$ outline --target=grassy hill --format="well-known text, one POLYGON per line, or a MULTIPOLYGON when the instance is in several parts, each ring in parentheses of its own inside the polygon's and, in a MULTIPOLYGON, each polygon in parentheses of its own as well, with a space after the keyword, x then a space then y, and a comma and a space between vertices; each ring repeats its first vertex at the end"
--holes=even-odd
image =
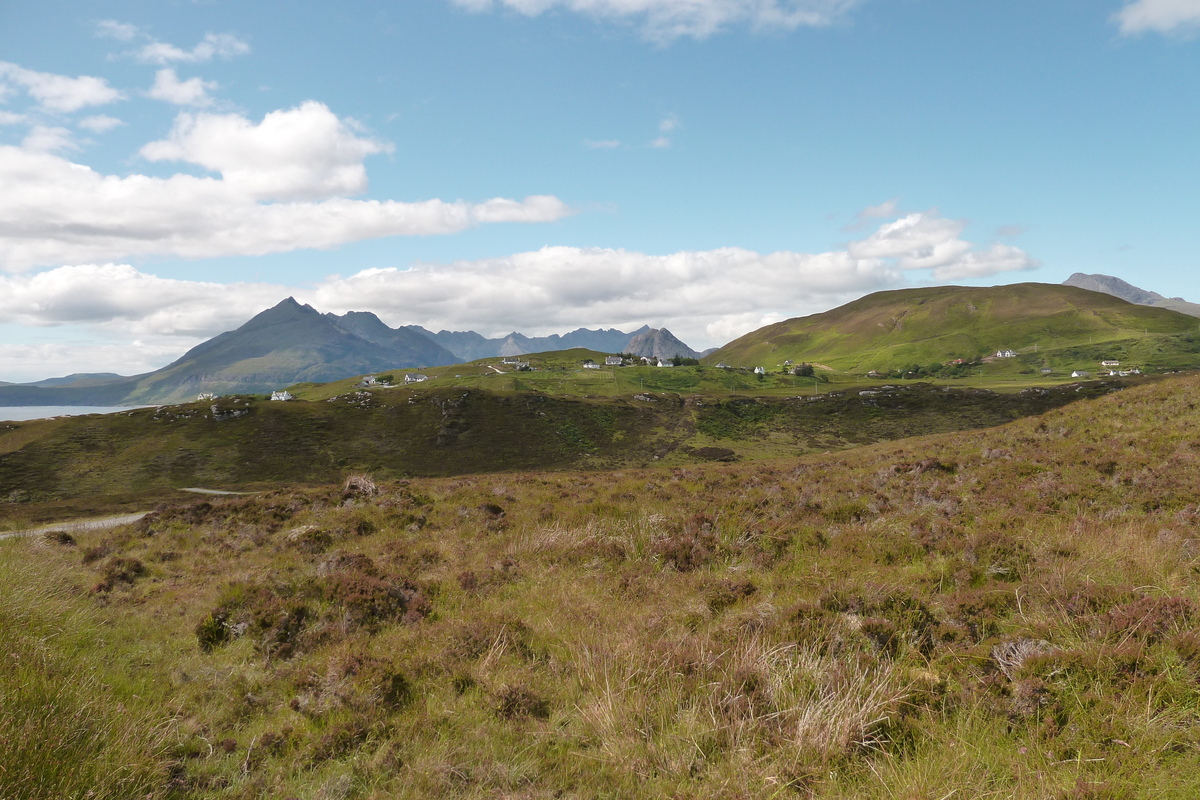
MULTIPOLYGON (((254 497, 165 505, 140 523, 116 530, 0 542, 0 796, 17 800, 58 797, 180 799, 275 797, 315 798, 856 798, 1189 799, 1200 795, 1200 462, 1195 445, 1200 377, 1161 379, 1000 427, 769 461, 578 472, 514 472, 388 481, 358 475, 325 487, 286 487, 254 497)), ((257 417, 303 413, 278 403, 257 417)), ((161 420, 161 432, 201 422, 161 420)))
POLYGON ((729 363, 740 366, 773 366, 786 360, 824 364, 836 370, 863 374, 872 370, 886 372, 962 358, 970 360, 1011 348, 1019 354, 1018 359, 1004 359, 985 368, 990 371, 1012 371, 1048 367, 1067 373, 1074 369, 1096 369, 1100 359, 1115 358, 1157 368, 1175 368, 1200 364, 1200 328, 1194 318, 1168 310, 1135 305, 1106 294, 1066 286, 1028 283, 989 288, 941 287, 879 292, 823 313, 770 325, 741 337, 701 360, 705 364, 729 363))

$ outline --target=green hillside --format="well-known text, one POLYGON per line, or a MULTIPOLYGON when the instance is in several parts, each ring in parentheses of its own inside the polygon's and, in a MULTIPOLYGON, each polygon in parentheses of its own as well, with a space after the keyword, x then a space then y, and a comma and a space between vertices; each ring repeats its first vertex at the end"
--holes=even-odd
POLYGON ((943 363, 957 359, 977 359, 1008 349, 1016 351, 1017 359, 1002 359, 989 370, 1013 370, 1049 367, 1058 370, 1095 369, 1099 360, 1110 358, 1135 361, 1141 366, 1173 368, 1200 364, 1200 327, 1195 318, 1164 309, 1135 305, 1111 296, 1067 286, 1029 283, 985 288, 951 286, 878 292, 827 312, 777 323, 747 334, 706 357, 701 363, 772 367, 786 360, 823 364, 835 370, 858 373, 899 371, 913 364, 943 363))

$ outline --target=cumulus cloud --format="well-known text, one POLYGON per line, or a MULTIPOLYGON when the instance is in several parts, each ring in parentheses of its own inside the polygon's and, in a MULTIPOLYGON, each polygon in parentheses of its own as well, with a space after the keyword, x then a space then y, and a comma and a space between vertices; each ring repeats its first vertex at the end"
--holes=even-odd
POLYGON ((108 85, 105 79, 92 76, 72 77, 30 70, 8 62, 0 62, 0 95, 6 89, 14 87, 22 88, 37 101, 42 109, 54 112, 74 112, 86 107, 104 105, 123 98, 122 94, 108 85))
POLYGON ((140 272, 131 266, 110 263, 62 267, 27 276, 0 276, 0 322, 42 327, 69 324, 84 324, 122 328, 133 336, 146 337, 180 336, 206 338, 239 325, 249 317, 281 299, 279 286, 261 283, 222 283, 168 279, 140 272))
POLYGON ((1128 3, 1113 16, 1124 35, 1135 35, 1150 31, 1165 34, 1193 34, 1200 30, 1200 0, 1136 0, 1128 3))
POLYGON ((22 147, 27 150, 40 153, 50 153, 65 150, 76 150, 78 146, 69 130, 65 128, 52 126, 34 125, 22 141, 22 147))
POLYGON ((185 161, 221 174, 225 182, 258 199, 303 199, 362 193, 367 189, 367 176, 363 161, 367 156, 391 151, 391 145, 357 135, 348 124, 321 103, 309 101, 293 109, 270 112, 257 124, 237 114, 184 113, 178 116, 167 139, 144 145, 140 154, 151 161, 185 161))
POLYGON ((480 202, 356 200, 345 197, 367 190, 363 157, 387 150, 387 145, 357 135, 321 103, 307 103, 293 110, 275 112, 257 124, 237 115, 181 114, 169 138, 145 146, 141 154, 152 161, 184 161, 221 174, 219 178, 180 174, 165 177, 104 175, 55 155, 29 147, 0 146, 0 270, 12 272, 41 266, 113 260, 152 254, 198 258, 231 255, 254 255, 310 248, 325 249, 368 238, 452 233, 486 223, 554 221, 571 213, 566 204, 554 196, 533 196, 520 200, 496 198, 480 202))
POLYGON ((0 277, 0 323, 98 326, 111 334, 123 329, 129 338, 177 337, 180 352, 206 338, 234 327, 289 294, 324 311, 370 310, 392 325, 419 324, 431 329, 473 329, 493 337, 515 330, 536 336, 585 327, 666 326, 695 348, 721 344, 765 324, 834 307, 871 291, 909 285, 909 273, 918 271, 918 280, 980 278, 1016 269, 1030 269, 1037 263, 1020 249, 998 243, 982 249, 958 238, 963 225, 930 212, 883 225, 872 235, 841 250, 813 254, 788 251, 762 253, 735 247, 657 255, 618 249, 555 246, 499 258, 365 270, 347 277, 333 276, 308 287, 245 283, 230 285, 158 278, 126 265, 107 264, 59 268, 35 275, 0 277))
POLYGON ((177 105, 203 107, 211 105, 212 99, 207 93, 217 88, 218 84, 195 77, 181 81, 173 68, 165 68, 157 71, 154 83, 146 94, 151 98, 177 105))
POLYGON ((595 18, 640 23, 643 34, 649 39, 664 42, 683 37, 703 39, 734 25, 747 25, 756 30, 794 30, 801 27, 819 27, 835 23, 862 0, 451 0, 454 4, 472 11, 481 12, 501 7, 529 16, 560 9, 586 15, 595 18))

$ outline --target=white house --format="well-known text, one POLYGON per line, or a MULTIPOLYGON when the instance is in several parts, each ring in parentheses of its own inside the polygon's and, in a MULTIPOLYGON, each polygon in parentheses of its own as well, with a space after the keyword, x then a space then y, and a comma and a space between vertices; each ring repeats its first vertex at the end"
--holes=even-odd
POLYGON ((1088 371, 1080 370, 1074 370, 1071 375, 1072 378, 1085 378, 1090 377, 1090 373, 1088 371))
POLYGON ((754 368, 754 374, 764 375, 767 373, 764 367, 759 366, 754 368))
POLYGON ((605 366, 621 366, 623 362, 621 356, 617 355, 610 355, 605 357, 605 366))
POLYGON ((1016 352, 1010 349, 1006 349, 995 352, 995 358, 1013 358, 1017 356, 1016 352))
POLYGON ((520 362, 520 358, 516 356, 509 357, 503 357, 501 363, 507 365, 515 365, 520 362))
POLYGON ((417 373, 411 373, 404 376, 404 384, 409 384, 427 381, 429 376, 417 373))
POLYGON ((270 401, 289 401, 294 399, 294 396, 285 390, 280 391, 274 391, 271 396, 270 401))
POLYGON ((601 365, 598 364, 591 361, 588 361, 583 364, 584 369, 590 369, 597 370, 601 369, 601 365))
POLYGON ((1108 367, 1116 367, 1120 365, 1119 360, 1110 360, 1104 360, 1101 362, 1101 366, 1108 367))
POLYGON ((361 385, 365 386, 369 386, 374 385, 378 382, 375 376, 364 376, 361 381, 361 385))
POLYGON ((216 395, 211 392, 201 392, 197 397, 197 401, 211 401, 216 399, 216 395))

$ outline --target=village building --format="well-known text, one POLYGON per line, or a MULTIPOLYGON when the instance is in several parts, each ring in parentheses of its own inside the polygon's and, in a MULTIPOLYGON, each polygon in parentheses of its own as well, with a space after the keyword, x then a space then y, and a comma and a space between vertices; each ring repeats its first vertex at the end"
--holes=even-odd
POLYGON ((605 357, 605 366, 621 366, 623 363, 621 356, 617 355, 610 355, 605 357))
POLYGON ((273 391, 270 400, 273 401, 289 401, 294 399, 294 396, 289 392, 285 390, 280 391, 273 391))
POLYGON ((420 373, 411 373, 404 376, 404 381, 405 385, 421 382, 428 380, 428 376, 420 373))

